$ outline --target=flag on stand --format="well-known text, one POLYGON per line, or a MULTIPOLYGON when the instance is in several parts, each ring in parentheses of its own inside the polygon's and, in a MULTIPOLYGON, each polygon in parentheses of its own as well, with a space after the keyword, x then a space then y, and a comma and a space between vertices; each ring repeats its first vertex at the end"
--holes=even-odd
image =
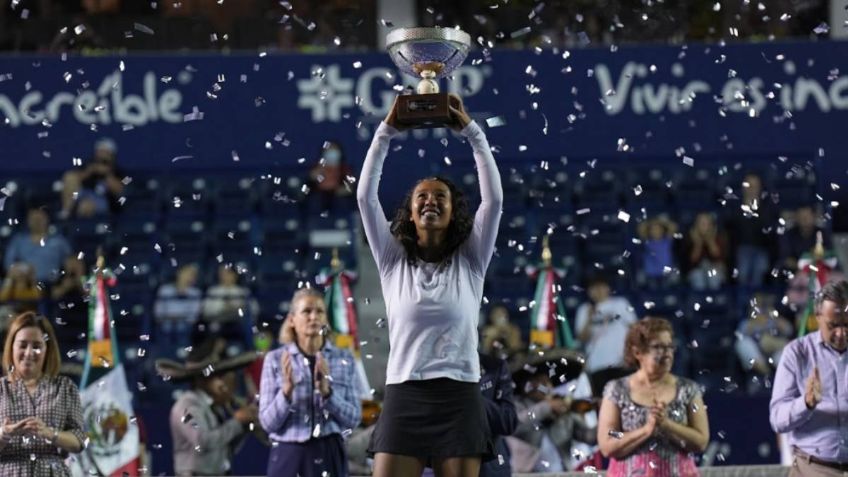
POLYGON ((104 267, 104 261, 100 256, 94 274, 86 281, 90 296, 89 314, 88 346, 80 385, 83 420, 89 440, 85 451, 71 458, 69 463, 74 476, 83 477, 95 476, 108 477, 139 476, 141 467, 139 430, 132 407, 132 397, 120 359, 119 347, 116 337, 108 290, 116 281, 114 275, 104 267))
POLYGON ((547 234, 543 240, 542 264, 541 268, 528 267, 528 275, 536 278, 537 282, 531 314, 531 342, 544 347, 557 347, 573 349, 575 345, 563 302, 560 297, 557 279, 562 277, 565 273, 552 267, 552 258, 547 234))
POLYGON ((352 295, 351 284, 357 277, 356 273, 343 269, 343 265, 338 256, 338 250, 334 249, 330 269, 322 271, 318 278, 318 282, 325 286, 325 303, 327 307, 328 321, 331 328, 336 334, 336 346, 349 349, 354 355, 357 383, 361 399, 368 400, 374 399, 370 392, 371 388, 361 357, 360 346, 357 329, 357 317, 354 299, 352 295))
POLYGON ((815 311, 815 303, 816 295, 829 280, 837 265, 837 259, 832 251, 825 251, 823 244, 822 232, 817 232, 817 242, 813 250, 799 259, 798 265, 800 273, 805 273, 808 277, 808 290, 809 294, 804 312, 802 313, 798 329, 798 336, 800 337, 818 329, 815 311))

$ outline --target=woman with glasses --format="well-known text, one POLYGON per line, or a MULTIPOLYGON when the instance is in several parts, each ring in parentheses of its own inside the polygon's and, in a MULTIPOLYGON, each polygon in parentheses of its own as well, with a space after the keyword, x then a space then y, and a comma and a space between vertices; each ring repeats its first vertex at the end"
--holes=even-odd
POLYGON ((707 413, 699 387, 693 381, 673 375, 671 371, 676 347, 673 343, 672 327, 668 321, 660 318, 646 318, 630 326, 625 343, 625 360, 628 365, 637 369, 632 375, 608 382, 604 390, 599 419, 598 442, 603 455, 610 458, 608 477, 621 477, 635 475, 650 477, 691 477, 699 475, 691 453, 704 451, 709 441, 709 429, 707 413))

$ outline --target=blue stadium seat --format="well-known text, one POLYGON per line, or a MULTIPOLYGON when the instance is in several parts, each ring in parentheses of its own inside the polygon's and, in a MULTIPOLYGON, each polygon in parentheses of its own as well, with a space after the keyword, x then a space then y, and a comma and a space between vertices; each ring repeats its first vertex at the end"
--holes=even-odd
POLYGON ((254 211, 256 203, 256 193, 255 189, 259 184, 259 180, 254 177, 243 177, 236 179, 232 179, 219 180, 214 187, 216 193, 214 198, 213 209, 216 215, 234 216, 236 215, 247 216, 251 215, 254 211))
POLYGON ((574 184, 574 194, 575 208, 579 210, 586 208, 594 209, 601 208, 607 209, 621 207, 622 184, 620 172, 611 168, 600 168, 583 170, 578 174, 574 184))
POLYGON ((569 175, 566 171, 558 171, 550 173, 545 173, 548 171, 537 171, 532 181, 532 185, 528 193, 530 203, 534 206, 534 210, 539 210, 535 207, 544 208, 549 208, 560 211, 571 211, 573 207, 572 200, 573 189, 569 175))
POLYGON ((208 186, 210 182, 204 177, 173 177, 168 180, 165 189, 165 212, 167 220, 182 219, 203 220, 207 218, 210 212, 214 190, 208 186))
POLYGON ((699 167, 697 168, 687 168, 679 169, 674 179, 674 193, 675 201, 679 208, 684 209, 698 209, 713 208, 717 206, 718 193, 716 181, 717 174, 711 168, 699 167))
POLYGON ((167 195, 158 179, 133 178, 131 182, 124 187, 123 196, 124 200, 120 218, 129 220, 158 222, 162 212, 163 206, 163 198, 167 195))
POLYGON ((776 172, 769 182, 768 190, 778 195, 779 200, 777 205, 782 208, 795 208, 806 205, 813 205, 817 203, 816 194, 816 178, 814 172, 805 169, 800 167, 796 167, 783 173, 776 172))
POLYGON ((671 191, 673 184, 672 177, 665 169, 657 167, 636 167, 629 170, 626 175, 627 187, 623 194, 625 203, 628 208, 637 209, 644 207, 651 209, 670 206, 672 196, 671 191))

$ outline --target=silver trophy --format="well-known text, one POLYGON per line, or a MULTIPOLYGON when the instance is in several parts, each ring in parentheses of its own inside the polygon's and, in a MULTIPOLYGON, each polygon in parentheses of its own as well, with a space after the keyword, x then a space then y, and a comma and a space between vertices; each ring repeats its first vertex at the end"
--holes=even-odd
POLYGON ((400 70, 408 75, 421 78, 416 89, 416 94, 398 96, 397 119, 398 123, 410 127, 442 127, 450 124, 452 120, 449 110, 449 99, 447 94, 439 92, 438 79, 447 76, 460 66, 467 56, 471 42, 470 36, 462 30, 447 28, 399 28, 390 32, 386 38, 387 49, 393 62, 400 70))

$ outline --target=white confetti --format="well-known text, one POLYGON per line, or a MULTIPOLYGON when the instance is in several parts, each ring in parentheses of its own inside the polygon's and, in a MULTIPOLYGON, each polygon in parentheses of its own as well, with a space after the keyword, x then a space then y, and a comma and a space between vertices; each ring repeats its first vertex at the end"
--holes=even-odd
POLYGON ((155 34, 154 30, 147 26, 143 24, 139 23, 135 22, 137 23, 134 23, 134 29, 141 32, 151 35, 155 34))
POLYGON ((825 22, 821 22, 818 26, 814 28, 813 33, 817 34, 818 35, 828 34, 830 29, 829 25, 825 22))
POLYGON ((496 117, 487 118, 486 121, 487 126, 492 128, 497 127, 504 126, 506 123, 505 118, 502 116, 494 116, 496 117))
POLYGON ((184 122, 188 122, 192 121, 203 120, 205 114, 199 110, 197 106, 193 106, 192 112, 184 115, 184 122))
POLYGON ((509 36, 513 39, 523 36, 529 33, 530 33, 531 29, 530 27, 524 27, 524 28, 514 31, 509 36))

